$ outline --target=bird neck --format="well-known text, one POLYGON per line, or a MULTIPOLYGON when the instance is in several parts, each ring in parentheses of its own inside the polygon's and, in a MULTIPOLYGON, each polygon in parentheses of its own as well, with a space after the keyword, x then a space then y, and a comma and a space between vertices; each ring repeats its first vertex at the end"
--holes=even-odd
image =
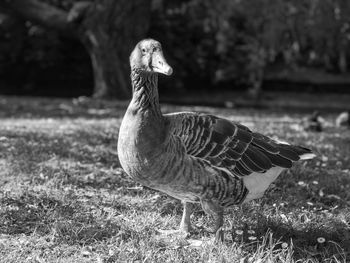
POLYGON ((132 69, 131 73, 131 77, 133 92, 133 98, 134 110, 138 111, 142 113, 143 112, 152 113, 158 116, 162 116, 160 109, 159 101, 158 88, 158 75, 155 73, 151 73, 147 72, 137 69, 132 69))

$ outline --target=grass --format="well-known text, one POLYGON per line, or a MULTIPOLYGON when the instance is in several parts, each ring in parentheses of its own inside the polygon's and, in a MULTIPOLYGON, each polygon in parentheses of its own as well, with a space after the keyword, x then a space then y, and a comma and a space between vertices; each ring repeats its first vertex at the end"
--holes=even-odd
MULTIPOLYGON (((162 108, 164 112, 191 110, 208 112, 239 121, 255 130, 313 148, 318 155, 317 159, 298 164, 280 176, 262 199, 227 211, 225 218, 225 243, 218 245, 208 242, 199 247, 188 245, 189 241, 181 238, 169 239, 161 237, 156 229, 177 229, 182 210, 180 202, 163 194, 136 184, 124 174, 118 163, 117 148, 118 129, 125 109, 125 103, 72 100, 1 97, 0 103, 0 262, 157 262, 350 262, 350 130, 329 127, 323 133, 303 132, 298 125, 303 114, 266 111, 222 109, 203 107, 179 107, 167 105, 162 108)), ((213 235, 202 229, 210 226, 211 220, 198 207, 191 220, 197 227, 191 239, 209 238, 213 235)), ((326 120, 333 120, 335 115, 325 115, 326 120)))

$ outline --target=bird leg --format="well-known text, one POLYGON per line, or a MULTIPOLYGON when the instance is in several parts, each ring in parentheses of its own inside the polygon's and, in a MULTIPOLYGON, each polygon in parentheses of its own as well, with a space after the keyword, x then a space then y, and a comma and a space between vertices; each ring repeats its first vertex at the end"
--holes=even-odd
POLYGON ((185 202, 183 202, 184 206, 184 208, 179 230, 182 232, 187 233, 189 233, 192 229, 191 227, 190 216, 192 212, 193 207, 191 203, 185 202))
POLYGON ((206 201, 202 200, 201 203, 203 209, 207 214, 212 216, 213 217, 215 222, 214 225, 213 231, 215 234, 215 241, 218 242, 223 242, 224 238, 224 234, 222 229, 223 223, 223 209, 220 205, 216 204, 215 203, 210 201, 206 201))
POLYGON ((179 229, 175 230, 158 230, 161 234, 166 235, 183 234, 186 236, 188 236, 192 228, 191 227, 190 216, 192 212, 193 207, 191 203, 185 202, 183 202, 184 206, 183 214, 182 217, 179 229))
POLYGON ((214 229, 215 235, 215 241, 219 242, 223 242, 224 240, 223 223, 223 211, 220 211, 215 217, 214 215, 215 221, 215 231, 214 229))

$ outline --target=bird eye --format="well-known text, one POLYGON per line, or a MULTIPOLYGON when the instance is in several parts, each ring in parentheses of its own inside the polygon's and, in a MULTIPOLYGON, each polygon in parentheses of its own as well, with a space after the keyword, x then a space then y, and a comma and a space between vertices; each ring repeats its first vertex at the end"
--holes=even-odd
POLYGON ((146 49, 144 48, 142 48, 142 52, 145 53, 146 51, 146 49))

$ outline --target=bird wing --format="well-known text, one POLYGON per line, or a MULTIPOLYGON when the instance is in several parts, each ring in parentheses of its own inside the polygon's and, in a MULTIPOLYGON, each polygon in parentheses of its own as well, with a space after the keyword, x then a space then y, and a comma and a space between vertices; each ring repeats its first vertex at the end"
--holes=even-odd
POLYGON ((195 157, 204 159, 215 166, 227 169, 233 174, 240 177, 246 176, 256 172, 263 173, 274 167, 290 168, 293 162, 300 160, 302 155, 312 154, 310 149, 278 142, 262 134, 253 132, 244 125, 211 115, 188 112, 181 113, 165 114, 164 117, 172 134, 180 138, 188 154, 195 157))

